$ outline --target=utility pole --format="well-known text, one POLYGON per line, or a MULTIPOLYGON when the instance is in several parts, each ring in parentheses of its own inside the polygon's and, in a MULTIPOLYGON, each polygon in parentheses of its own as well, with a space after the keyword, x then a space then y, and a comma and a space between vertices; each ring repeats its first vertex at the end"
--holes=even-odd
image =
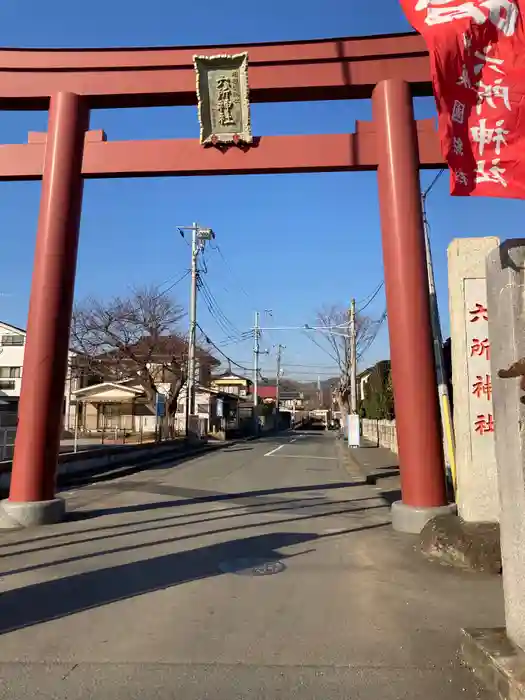
POLYGON ((209 228, 202 228, 195 221, 192 226, 178 226, 179 233, 184 237, 184 231, 191 231, 192 236, 191 251, 191 278, 189 312, 188 362, 187 367, 185 425, 187 436, 189 425, 189 416, 195 413, 195 396, 196 354, 197 303, 198 261, 198 256, 205 246, 205 242, 215 238, 213 230, 209 228))
POLYGON ((193 415, 195 406, 195 365, 196 343, 197 303, 197 267, 199 250, 197 237, 198 231, 198 224, 194 222, 192 228, 191 265, 191 280, 190 295, 189 318, 188 368, 187 389, 187 405, 188 409, 186 413, 187 419, 190 414, 193 415))
POLYGON ((277 365, 276 388, 276 408, 277 414, 279 414, 280 392, 280 384, 281 368, 282 350, 285 349, 285 346, 281 344, 278 344, 277 349, 277 365))
POLYGON ((260 315, 258 311, 255 312, 254 335, 254 348, 253 352, 254 356, 253 368, 254 374, 254 394, 253 399, 254 409, 256 409, 258 404, 258 386, 259 364, 259 357, 260 349, 259 344, 260 332, 259 328, 260 324, 260 315))
POLYGON ((352 414, 357 414, 357 340, 356 317, 356 308, 355 299, 351 299, 350 316, 350 369, 351 367, 350 382, 351 393, 350 400, 350 409, 352 414))
POLYGON ((425 240, 425 244, 430 303, 430 311, 432 331, 434 346, 434 354, 438 388, 439 403, 443 440, 443 449, 447 474, 454 492, 457 488, 456 479, 455 448, 454 432, 451 415, 450 400, 444 362, 442 336, 432 260, 428 222, 426 214, 426 193, 421 197, 425 240))

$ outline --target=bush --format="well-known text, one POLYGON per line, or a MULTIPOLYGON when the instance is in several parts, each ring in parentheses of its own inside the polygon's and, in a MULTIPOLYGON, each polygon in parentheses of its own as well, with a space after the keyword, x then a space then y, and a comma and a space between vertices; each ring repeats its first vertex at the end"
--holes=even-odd
POLYGON ((368 381, 365 385, 365 397, 360 406, 360 416, 364 418, 379 420, 383 419, 390 420, 394 419, 394 405, 391 376, 390 361, 381 361, 373 367, 368 381))

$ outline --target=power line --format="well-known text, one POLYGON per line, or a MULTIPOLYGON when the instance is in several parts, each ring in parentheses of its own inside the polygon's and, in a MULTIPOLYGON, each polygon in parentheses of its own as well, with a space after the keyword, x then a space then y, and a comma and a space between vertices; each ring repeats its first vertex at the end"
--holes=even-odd
MULTIPOLYGON (((315 376, 313 377, 321 376, 325 376, 330 378, 338 376, 339 372, 338 368, 333 368, 335 369, 331 372, 325 370, 321 371, 314 370, 310 371, 301 370, 295 371, 290 371, 289 374, 291 376, 299 375, 303 376, 315 376)), ((263 367, 259 369, 270 374, 275 371, 274 368, 263 367)))
POLYGON ((364 303, 364 305, 360 307, 357 311, 357 313, 361 313, 363 311, 372 303, 379 293, 383 287, 384 285, 384 279, 378 286, 369 298, 358 303, 364 303))
POLYGON ((206 282, 201 275, 199 275, 198 282, 198 287, 201 292, 209 312, 219 327, 226 334, 226 340, 236 340, 243 339, 243 333, 232 323, 221 309, 206 282))
POLYGON ((244 331, 241 335, 238 339, 230 335, 218 343, 223 347, 229 345, 236 345, 251 340, 253 337, 253 331, 244 331))
POLYGON ((331 358, 336 364, 339 367, 340 364, 335 356, 329 351, 319 343, 317 342, 313 336, 305 332, 304 331, 304 335, 315 345, 331 358))
POLYGON ((201 275, 199 279, 201 289, 208 300, 211 306, 222 321, 224 325, 230 328, 228 335, 232 336, 232 330, 235 336, 241 336, 242 334, 237 327, 233 324, 222 310, 204 278, 201 275))
POLYGON ((218 244, 212 247, 217 251, 222 260, 225 265, 229 270, 232 276, 236 278, 238 288, 248 299, 252 299, 248 293, 242 285, 233 268, 229 263, 226 258, 222 251, 222 250, 218 244))
MULTIPOLYGON (((329 370, 336 369, 336 367, 331 365, 311 364, 305 364, 299 363, 299 364, 287 362, 282 362, 281 365, 284 368, 292 368, 296 367, 308 369, 312 369, 316 371, 319 369, 324 370, 329 370)), ((239 360, 239 362, 249 364, 249 361, 239 360)))
MULTIPOLYGON (((189 276, 191 272, 190 270, 186 270, 186 272, 179 278, 175 281, 166 289, 158 293, 154 298, 155 300, 158 299, 166 294, 170 291, 187 277, 189 276)), ((160 285, 161 287, 168 283, 168 280, 160 285)))
POLYGON ((428 187, 425 191, 422 196, 424 199, 428 195, 435 185, 440 178, 446 170, 446 168, 442 168, 434 178, 428 187))
POLYGON ((203 335, 207 343, 213 347, 217 352, 229 362, 229 364, 233 365, 245 371, 250 372, 250 369, 238 363, 233 360, 220 349, 209 337, 197 322, 197 326, 203 335))
POLYGON ((380 318, 375 322, 376 326, 372 335, 368 338, 364 347, 360 349, 358 356, 360 360, 363 356, 370 348, 376 339, 381 328, 383 324, 387 317, 387 311, 385 310, 380 318))

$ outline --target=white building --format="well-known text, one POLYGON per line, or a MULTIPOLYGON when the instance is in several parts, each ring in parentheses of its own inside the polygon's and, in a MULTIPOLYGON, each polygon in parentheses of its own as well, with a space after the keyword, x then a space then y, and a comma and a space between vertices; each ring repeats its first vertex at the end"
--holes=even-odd
POLYGON ((21 381, 26 334, 24 330, 8 324, 4 322, 0 322, 0 397, 15 407, 17 406, 21 388, 21 381))
MULTIPOLYGON (((17 410, 21 391, 26 337, 26 331, 10 324, 0 321, 0 399, 8 404, 7 409, 17 410)), ((77 379, 70 380, 68 371, 65 390, 64 413, 67 414, 67 407, 70 402, 71 391, 76 388, 77 379)), ((75 352, 70 352, 70 360, 75 356, 75 352)))

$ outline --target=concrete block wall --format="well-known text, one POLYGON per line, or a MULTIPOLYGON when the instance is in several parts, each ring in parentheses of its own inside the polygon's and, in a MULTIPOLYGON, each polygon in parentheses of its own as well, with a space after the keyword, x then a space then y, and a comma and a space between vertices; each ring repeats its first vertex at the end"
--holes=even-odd
POLYGON ((373 443, 377 444, 381 447, 388 449, 397 454, 398 450, 396 424, 395 420, 391 421, 387 420, 380 420, 362 419, 362 436, 373 443))

